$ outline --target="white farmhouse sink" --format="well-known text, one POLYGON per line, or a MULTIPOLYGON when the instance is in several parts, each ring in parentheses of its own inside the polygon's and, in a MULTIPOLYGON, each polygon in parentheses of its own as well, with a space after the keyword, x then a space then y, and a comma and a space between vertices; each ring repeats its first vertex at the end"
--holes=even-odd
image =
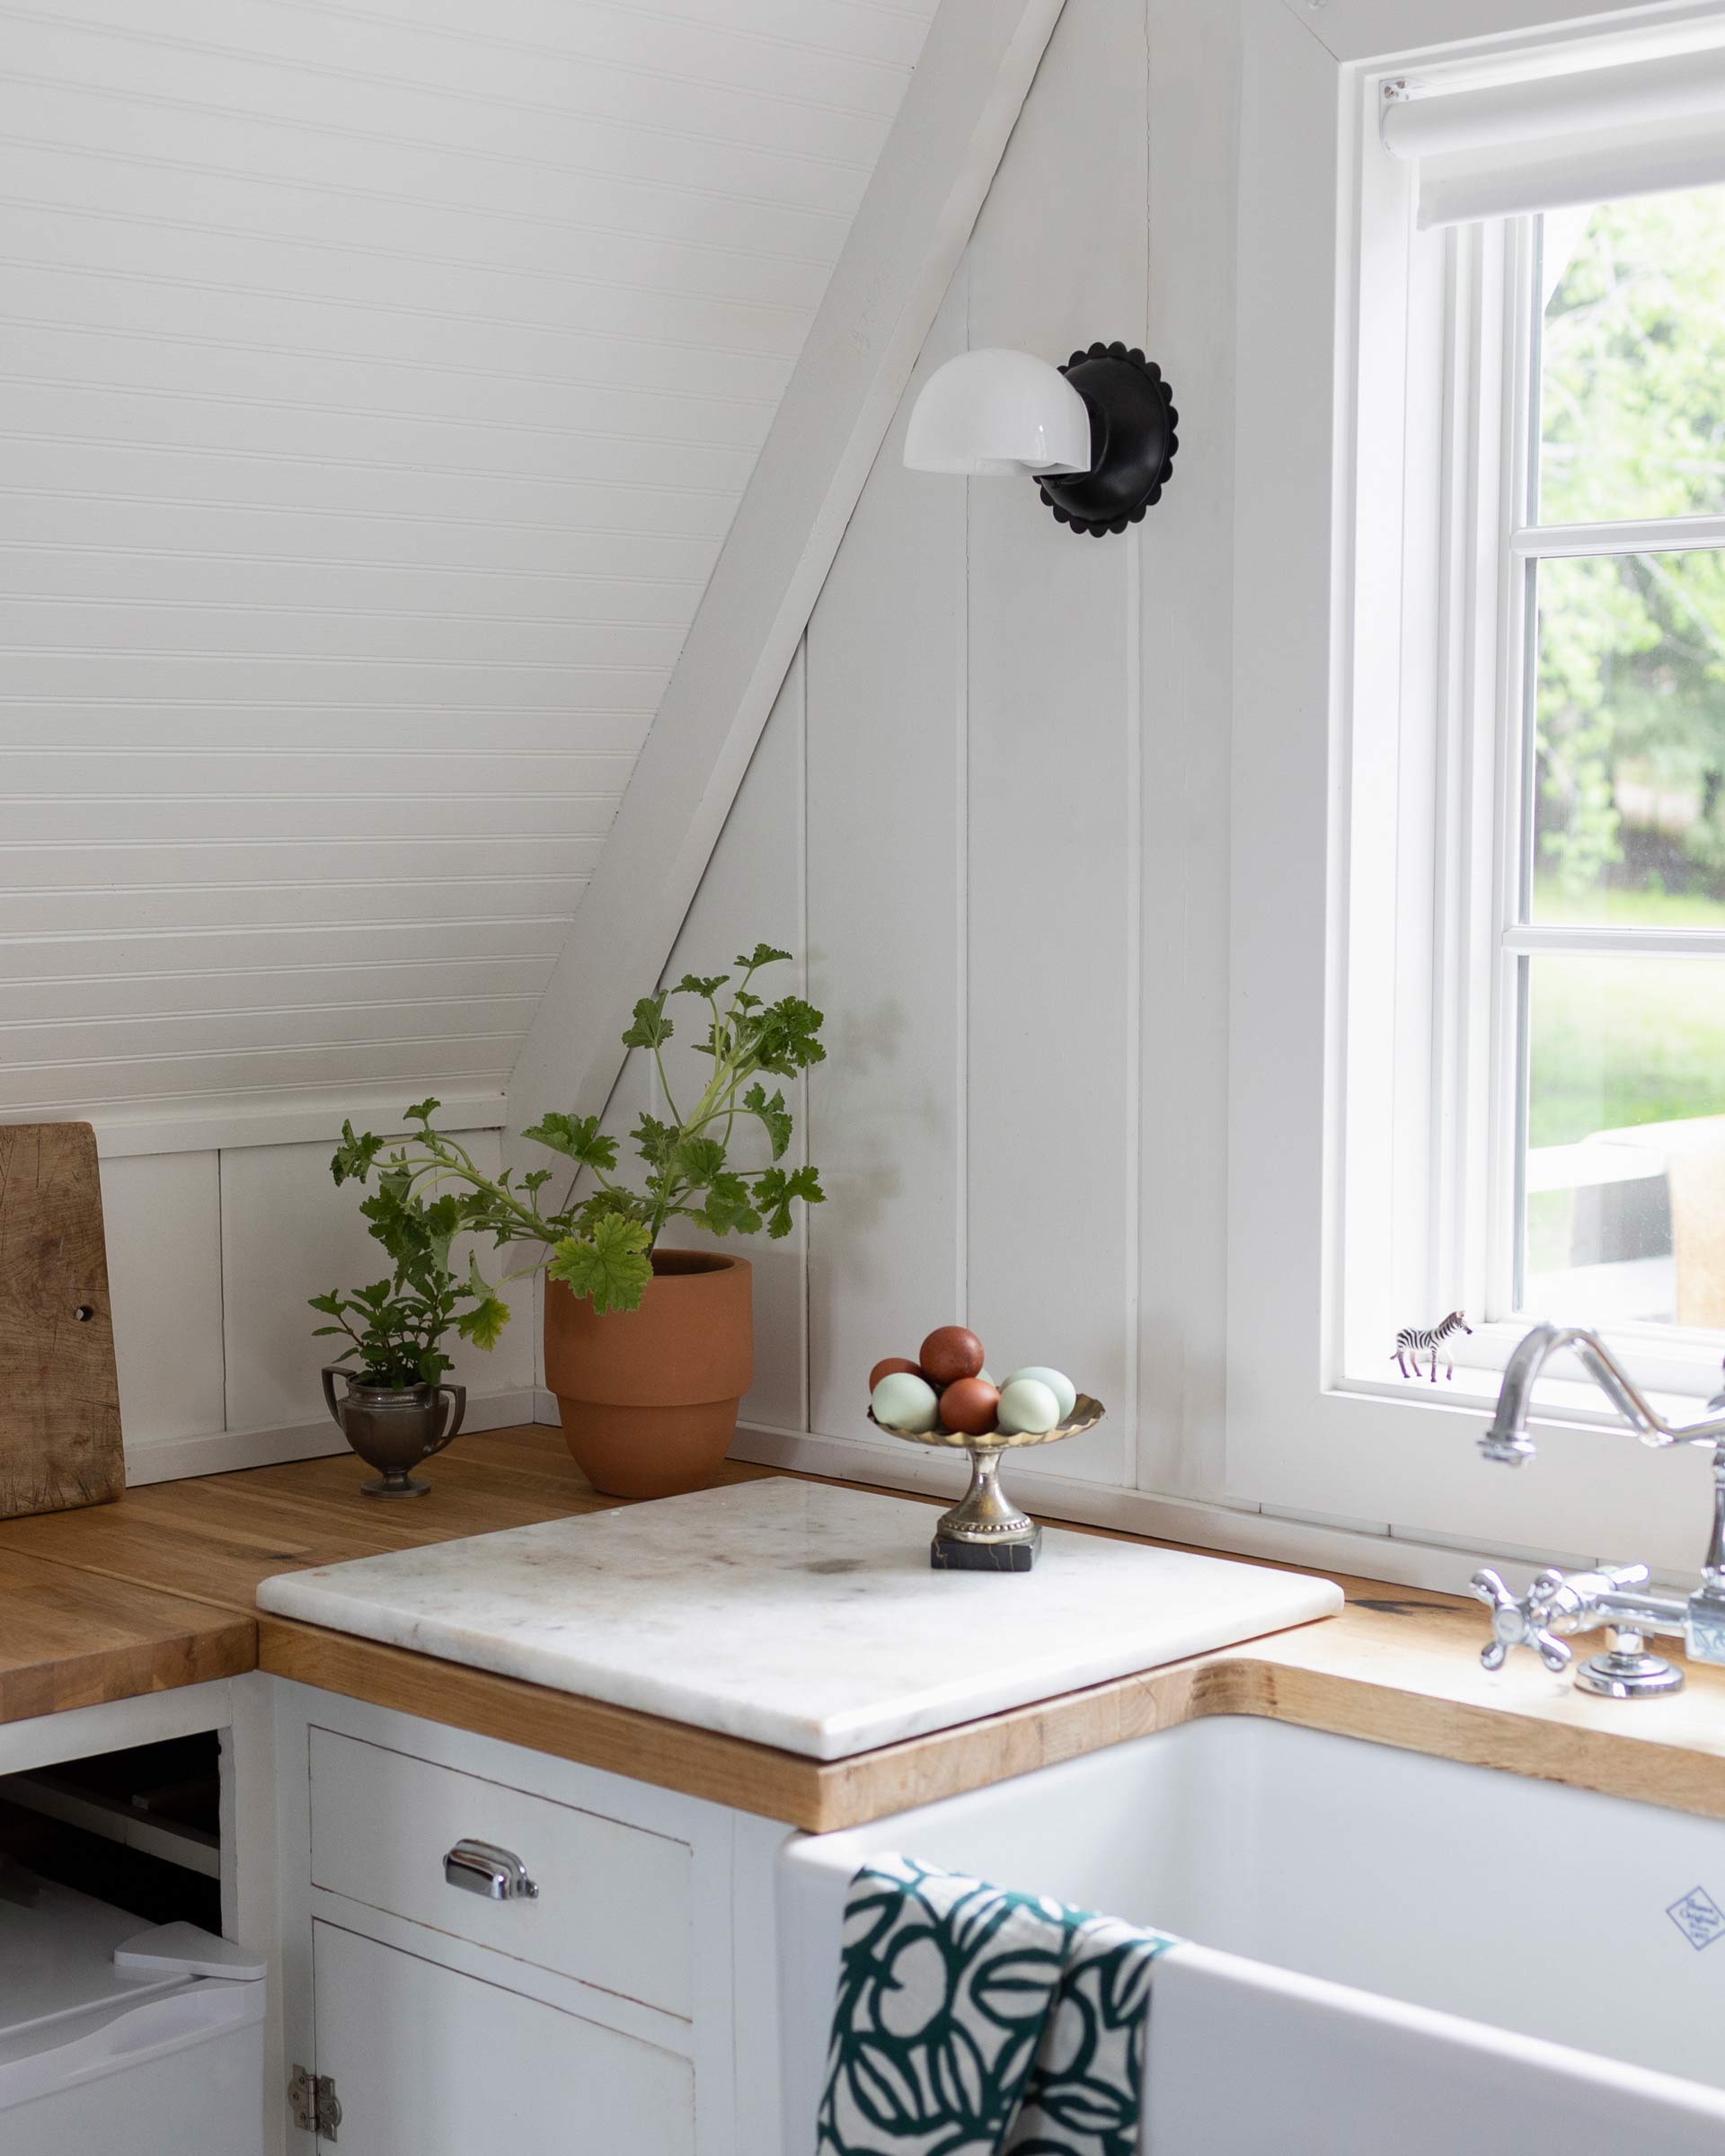
POLYGON ((782 2035, 787 2122, 814 2118, 835 1985, 842 1910, 849 1878, 874 1852, 889 1851, 1146 1924, 1236 1956, 1725 2088, 1725 1940, 1697 1945, 1670 1912, 1699 1889, 1725 1911, 1725 1824, 1252 1718, 1216 1718, 1185 1726, 854 1830, 788 1842, 778 1859, 782 2035))

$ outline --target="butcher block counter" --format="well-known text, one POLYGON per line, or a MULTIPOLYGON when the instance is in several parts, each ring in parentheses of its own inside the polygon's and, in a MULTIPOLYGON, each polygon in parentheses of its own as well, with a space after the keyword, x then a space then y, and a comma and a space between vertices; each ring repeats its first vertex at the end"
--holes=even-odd
MULTIPOLYGON (((349 1454, 139 1488, 113 1504, 0 1523, 0 1722, 92 1705, 255 1669, 818 1831, 851 1825, 1190 1719, 1228 1713, 1261 1716, 1725 1818, 1725 1671, 1692 1668, 1687 1688, 1673 1699, 1623 1704, 1588 1699, 1526 1655, 1494 1676, 1478 1666, 1486 1621, 1477 1603, 1349 1577, 1341 1615, 828 1763, 256 1611, 257 1583, 271 1575, 573 1515, 615 1504, 591 1492, 553 1429, 528 1427, 462 1438, 431 1466, 429 1498, 394 1507, 361 1496, 362 1468, 349 1454)), ((727 1481, 778 1471, 731 1463, 727 1481)))

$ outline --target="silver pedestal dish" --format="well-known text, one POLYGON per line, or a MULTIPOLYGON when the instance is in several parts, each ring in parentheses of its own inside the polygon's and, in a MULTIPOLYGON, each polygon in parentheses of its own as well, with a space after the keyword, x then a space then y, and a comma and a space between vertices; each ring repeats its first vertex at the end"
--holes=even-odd
POLYGON ((871 1409, 869 1418, 890 1435, 912 1444, 969 1454, 971 1482, 960 1501, 940 1517, 931 1546, 931 1565, 937 1568, 1026 1572, 1033 1566, 1041 1541, 1041 1528, 1011 1499, 1001 1482, 1000 1463, 1004 1452, 1057 1442, 1092 1428, 1106 1413, 1100 1401, 1080 1392, 1070 1417, 1046 1433, 993 1432, 975 1436, 942 1429, 915 1431, 880 1423, 871 1409))

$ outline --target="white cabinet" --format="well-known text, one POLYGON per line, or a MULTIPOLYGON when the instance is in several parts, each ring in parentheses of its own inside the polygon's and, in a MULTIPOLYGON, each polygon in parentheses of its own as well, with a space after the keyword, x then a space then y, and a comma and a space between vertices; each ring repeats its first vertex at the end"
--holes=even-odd
POLYGON ((343 2156, 471 2156, 488 2150, 532 2156, 695 2156, 694 2071, 692 2060, 500 1986, 324 1922, 314 1922, 316 2071, 332 2081, 341 2107, 338 2145, 343 2156))
MULTIPOLYGON (((292 1683, 274 1693, 284 2035, 287 2066, 326 2084, 339 2112, 337 2156, 772 2156, 779 2139, 769 1914, 760 1894, 785 1827, 626 1779, 292 1683), (538 1895, 495 1901, 447 1882, 443 1859, 459 1841, 490 1843, 518 1857, 538 1895)), ((309 2127, 288 2128, 287 2156, 308 2156, 330 2143, 309 2127)))
POLYGON ((692 2009, 691 1872, 694 1855, 687 1842, 318 1727, 310 1731, 311 1875, 314 1886, 687 2019, 692 2009), (445 1853, 464 1839, 489 1843, 518 1855, 536 1890, 531 1898, 489 1901, 448 1882, 444 1872, 445 1853))

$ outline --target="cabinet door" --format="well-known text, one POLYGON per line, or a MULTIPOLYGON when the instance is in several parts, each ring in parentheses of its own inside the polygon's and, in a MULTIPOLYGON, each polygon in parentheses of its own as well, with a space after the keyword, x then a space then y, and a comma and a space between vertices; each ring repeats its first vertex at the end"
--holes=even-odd
POLYGON ((534 2156, 694 2156, 694 2071, 686 2059, 509 1991, 319 1921, 313 1928, 317 2072, 332 2078, 341 2108, 340 2156, 473 2156, 488 2150, 534 2156))

